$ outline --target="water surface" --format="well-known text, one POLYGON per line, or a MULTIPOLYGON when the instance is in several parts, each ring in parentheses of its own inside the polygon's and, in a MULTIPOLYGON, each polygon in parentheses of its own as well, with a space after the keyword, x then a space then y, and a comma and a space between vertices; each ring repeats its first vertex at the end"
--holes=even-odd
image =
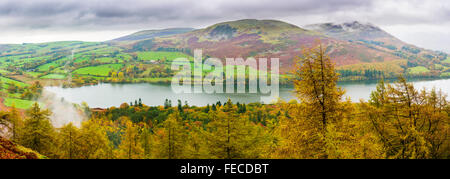
MULTIPOLYGON (((250 93, 240 94, 208 94, 204 93, 198 94, 175 94, 172 90, 170 85, 150 84, 146 83, 130 84, 117 84, 104 83, 96 85, 73 88, 51 87, 45 87, 45 89, 68 101, 79 104, 86 101, 90 107, 99 107, 104 108, 114 106, 118 106, 125 102, 129 103, 141 98, 144 104, 153 106, 158 105, 163 105, 166 98, 172 101, 172 105, 176 105, 179 98, 184 104, 186 100, 189 105, 203 106, 207 104, 211 104, 220 101, 225 102, 229 97, 233 102, 248 103, 260 101, 260 97, 266 94, 254 94, 250 93)), ((346 96, 350 97, 352 101, 366 100, 370 97, 370 92, 376 90, 376 81, 368 82, 357 82, 339 83, 339 85, 346 90, 346 96)), ((430 89, 434 87, 448 94, 450 93, 450 79, 440 79, 438 80, 416 81, 412 82, 417 89, 425 88, 430 89)), ((280 87, 280 98, 286 101, 296 98, 293 93, 293 87, 280 87)))

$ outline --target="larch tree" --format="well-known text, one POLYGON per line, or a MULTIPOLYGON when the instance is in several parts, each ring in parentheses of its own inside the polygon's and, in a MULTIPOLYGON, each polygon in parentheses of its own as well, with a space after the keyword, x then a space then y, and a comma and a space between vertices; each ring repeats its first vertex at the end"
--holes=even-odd
POLYGON ((92 119, 83 122, 80 132, 80 140, 83 141, 80 146, 81 157, 79 158, 86 159, 112 158, 111 153, 112 155, 111 143, 107 136, 105 128, 100 123, 97 119, 92 119))
POLYGON ((140 139, 142 145, 144 158, 152 158, 152 149, 154 146, 154 141, 153 137, 152 128, 146 125, 143 126, 140 139))
POLYGON ((330 132, 334 131, 337 125, 341 123, 349 103, 342 103, 342 97, 346 91, 337 86, 339 75, 335 70, 334 64, 329 56, 326 55, 326 50, 318 40, 319 45, 309 48, 304 48, 302 52, 302 56, 296 59, 296 67, 294 71, 295 78, 294 83, 295 91, 297 96, 302 103, 292 111, 295 113, 293 119, 287 122, 292 126, 296 126, 290 133, 284 134, 289 136, 286 142, 292 147, 298 147, 290 152, 299 152, 296 154, 291 155, 301 158, 329 158, 329 152, 332 158, 338 157, 334 155, 339 147, 335 146, 336 142, 330 132))
POLYGON ((21 129, 20 142, 23 146, 30 148, 44 155, 51 157, 55 154, 53 153, 54 146, 55 132, 53 127, 49 119, 50 113, 48 110, 41 110, 38 103, 36 101, 27 112, 26 111, 28 118, 25 119, 23 128, 21 129))
POLYGON ((133 123, 129 120, 128 119, 125 123, 125 130, 122 135, 121 138, 122 139, 120 145, 118 146, 119 150, 118 154, 119 152, 118 158, 127 159, 137 159, 144 158, 144 150, 140 142, 140 134, 141 132, 140 127, 133 123))
POLYGON ((187 136, 187 131, 179 112, 175 111, 174 113, 170 114, 166 120, 163 123, 162 127, 156 135, 157 141, 155 149, 158 150, 154 152, 155 154, 156 158, 162 158, 175 159, 186 158, 185 153, 185 149, 187 141, 186 142, 187 136))
POLYGON ((211 158, 224 159, 251 158, 259 158, 261 155, 261 150, 259 150, 264 144, 266 135, 264 135, 261 127, 251 122, 248 116, 238 114, 236 109, 229 99, 220 109, 212 115, 212 120, 207 126, 209 133, 207 137, 209 152, 211 158))
POLYGON ((20 129, 23 122, 16 107, 15 106, 14 102, 11 107, 9 119, 9 121, 11 124, 11 126, 12 140, 17 142, 18 140, 18 134, 20 129))
POLYGON ((447 109, 449 105, 444 94, 433 89, 429 92, 424 89, 420 91, 416 90, 412 84, 408 83, 405 78, 401 77, 394 85, 389 84, 379 83, 376 91, 372 92, 371 98, 368 103, 362 105, 367 118, 371 121, 373 129, 378 136, 380 141, 383 145, 387 158, 399 158, 403 159, 410 158, 441 158, 448 155, 449 117, 447 109))
POLYGON ((187 137, 187 144, 185 148, 186 154, 186 158, 195 159, 204 159, 208 158, 209 154, 207 146, 207 143, 205 139, 206 135, 206 131, 204 131, 203 125, 199 122, 194 122, 189 124, 188 129, 189 134, 187 137))
POLYGON ((310 114, 315 120, 319 120, 322 124, 322 129, 326 128, 327 123, 332 122, 337 119, 336 113, 339 109, 339 104, 345 92, 344 90, 337 86, 337 82, 339 75, 335 70, 334 63, 332 62, 330 57, 325 54, 326 49, 320 43, 318 46, 310 48, 303 48, 302 57, 297 57, 296 68, 294 71, 295 77, 294 83, 296 95, 297 95, 301 102, 305 103, 311 112, 310 114))
POLYGON ((59 158, 66 159, 76 159, 80 158, 80 149, 81 143, 84 143, 80 139, 81 134, 79 129, 71 123, 69 123, 60 128, 59 131, 58 135, 56 137, 57 145, 58 149, 57 153, 59 158))

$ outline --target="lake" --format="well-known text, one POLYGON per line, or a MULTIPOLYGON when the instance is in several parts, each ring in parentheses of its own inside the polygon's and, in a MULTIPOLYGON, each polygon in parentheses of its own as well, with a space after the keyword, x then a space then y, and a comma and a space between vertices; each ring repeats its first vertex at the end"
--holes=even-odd
MULTIPOLYGON (((144 104, 152 106, 160 105, 164 104, 165 99, 171 100, 174 107, 177 103, 179 98, 184 104, 186 100, 189 105, 203 106, 207 104, 215 103, 218 101, 226 102, 229 97, 234 102, 246 103, 259 102, 261 94, 254 94, 250 93, 242 94, 208 94, 204 93, 198 94, 175 94, 172 90, 170 85, 150 84, 146 83, 130 84, 120 84, 102 83, 97 85, 74 88, 50 87, 45 87, 45 90, 54 93, 58 97, 71 102, 79 104, 85 102, 91 107, 96 107, 105 108, 113 106, 118 106, 125 102, 129 103, 141 98, 144 104)), ((346 90, 346 96, 349 96, 353 101, 357 102, 361 99, 367 100, 370 96, 370 92, 376 90, 376 81, 368 82, 345 82, 339 83, 339 85, 346 90)), ((412 81, 417 90, 425 87, 428 89, 435 87, 450 95, 450 79, 437 79, 439 80, 412 81)), ((293 87, 280 87, 280 96, 283 100, 288 101, 296 98, 293 93, 293 87)))

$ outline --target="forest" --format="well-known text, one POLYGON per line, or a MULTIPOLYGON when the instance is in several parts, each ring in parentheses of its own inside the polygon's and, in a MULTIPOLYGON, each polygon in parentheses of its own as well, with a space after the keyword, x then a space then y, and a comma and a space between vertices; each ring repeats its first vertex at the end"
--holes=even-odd
MULTIPOLYGON (((254 103, 246 104, 235 103, 230 100, 200 107, 190 106, 187 102, 166 100, 163 106, 147 106, 138 99, 133 102, 126 102, 119 106, 105 109, 97 109, 83 108, 79 110, 90 118, 82 122, 80 126, 70 123, 58 128, 54 127, 49 119, 50 112, 36 103, 22 115, 13 105, 9 111, 0 111, 0 126, 10 131, 9 140, 53 159, 311 159, 450 159, 450 142, 449 138, 450 106, 447 100, 447 96, 438 89, 417 89, 400 76, 394 84, 387 84, 381 79, 369 100, 356 103, 344 97, 345 91, 336 85, 340 75, 320 44, 315 47, 303 49, 302 56, 297 58, 293 81, 298 99, 287 102, 280 100, 271 104, 254 103)), ((31 88, 26 88, 32 97, 41 91, 40 85, 36 84, 31 88)), ((366 71, 367 76, 377 76, 379 71, 366 71)), ((137 67, 129 70, 137 70, 141 67, 137 67)))

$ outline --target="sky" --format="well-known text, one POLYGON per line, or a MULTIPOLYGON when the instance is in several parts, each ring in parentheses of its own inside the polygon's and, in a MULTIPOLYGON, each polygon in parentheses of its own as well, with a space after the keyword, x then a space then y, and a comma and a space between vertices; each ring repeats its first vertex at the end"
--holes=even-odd
POLYGON ((281 20, 301 27, 308 24, 331 22, 343 22, 358 21, 373 24, 404 41, 425 48, 444 51, 450 53, 450 0, 444 0, 306 0, 167 0, 12 0, 0 0, 0 44, 11 43, 32 43, 71 40, 94 41, 103 41, 112 39, 141 30, 158 29, 177 27, 184 27, 203 28, 220 22, 243 19, 272 19, 281 20))

